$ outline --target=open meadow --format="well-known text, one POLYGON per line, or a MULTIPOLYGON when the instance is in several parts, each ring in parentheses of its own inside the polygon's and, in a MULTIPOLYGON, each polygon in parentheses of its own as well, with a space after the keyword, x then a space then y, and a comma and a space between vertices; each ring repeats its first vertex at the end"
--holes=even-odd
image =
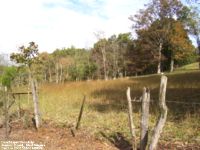
POLYGON ((200 150, 200 4, 200 0, 123 0, 119 1, 103 0, 51 0, 9 1, 0 1, 1 28, 0 61, 0 150, 25 150, 29 149, 52 150, 200 150))
MULTIPOLYGON (((131 138, 128 123, 128 114, 126 94, 126 90, 129 85, 131 88, 131 97, 139 99, 142 94, 143 87, 149 87, 151 92, 150 119, 150 134, 154 126, 159 113, 157 104, 160 79, 161 75, 148 75, 138 77, 126 78, 106 81, 102 80, 92 81, 70 82, 63 84, 43 84, 39 86, 39 102, 42 118, 44 123, 46 122, 61 129, 71 130, 75 127, 84 95, 86 96, 86 100, 80 127, 80 131, 76 132, 82 132, 93 137, 98 140, 106 142, 120 149, 130 148, 131 138)), ((167 121, 159 143, 167 146, 182 148, 187 147, 196 149, 200 148, 200 94, 200 71, 192 71, 188 72, 182 71, 170 74, 166 74, 168 81, 166 99, 169 110, 167 121)), ((140 124, 140 111, 141 103, 133 103, 134 117, 134 122, 136 125, 136 132, 139 142, 140 124)), ((25 95, 21 100, 21 108, 29 112, 33 111, 32 101, 28 101, 25 95)), ((29 116, 23 115, 24 125, 29 124, 28 120, 30 120, 29 116)))

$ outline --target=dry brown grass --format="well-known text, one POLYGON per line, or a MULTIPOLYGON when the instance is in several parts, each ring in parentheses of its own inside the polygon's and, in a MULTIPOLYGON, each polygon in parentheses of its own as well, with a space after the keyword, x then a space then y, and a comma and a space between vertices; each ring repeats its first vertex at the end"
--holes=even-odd
MULTIPOLYGON (((118 133, 122 134, 129 142, 130 138, 128 125, 126 91, 126 90, 129 85, 131 88, 132 97, 141 97, 142 89, 145 86, 149 87, 151 91, 151 99, 157 102, 159 89, 160 75, 150 75, 146 76, 129 78, 105 81, 101 80, 97 81, 69 82, 64 84, 45 84, 40 86, 40 106, 43 119, 49 119, 54 121, 60 126, 66 127, 75 125, 78 115, 83 95, 86 95, 86 104, 81 123, 81 127, 92 134, 93 134, 100 138, 104 139, 101 133, 105 134, 108 138, 114 138, 115 134, 118 133)), ((169 115, 167 123, 165 127, 163 137, 162 135, 161 141, 174 141, 197 142, 200 137, 200 105, 181 104, 171 103, 167 103, 169 110, 169 115)), ((200 103, 200 72, 198 71, 187 73, 178 73, 168 74, 167 100, 191 103, 196 102, 200 103)), ((134 119, 137 129, 137 134, 139 135, 140 104, 134 103, 134 119)), ((151 113, 150 126, 153 127, 157 117, 157 112, 158 112, 156 103, 151 103, 151 113)), ((33 107, 27 104, 26 100, 24 100, 23 107, 33 107)))

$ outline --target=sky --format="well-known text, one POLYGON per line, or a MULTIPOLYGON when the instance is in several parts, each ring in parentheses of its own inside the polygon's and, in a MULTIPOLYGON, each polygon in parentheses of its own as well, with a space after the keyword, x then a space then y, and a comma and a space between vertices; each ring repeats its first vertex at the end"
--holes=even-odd
POLYGON ((148 2, 148 0, 0 0, 0 53, 8 53, 17 52, 19 46, 26 45, 33 40, 37 44, 38 44, 40 52, 46 51, 52 53, 55 49, 74 46, 78 48, 90 48, 97 40, 94 33, 96 33, 100 31, 105 33, 105 38, 115 34, 131 32, 131 21, 127 18, 134 14, 148 2))

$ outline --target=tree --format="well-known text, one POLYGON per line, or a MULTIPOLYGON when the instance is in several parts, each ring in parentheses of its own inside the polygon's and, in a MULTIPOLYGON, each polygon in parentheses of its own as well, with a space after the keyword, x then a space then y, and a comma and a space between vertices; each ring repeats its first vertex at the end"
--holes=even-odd
POLYGON ((116 35, 112 35, 109 39, 108 37, 108 43, 107 52, 108 50, 110 55, 111 54, 108 58, 109 58, 111 62, 110 65, 109 71, 113 78, 117 78, 117 75, 118 77, 120 71, 119 68, 119 47, 117 42, 117 38, 116 35))
POLYGON ((94 62, 96 62, 96 63, 98 67, 98 73, 97 73, 100 79, 103 76, 104 79, 109 78, 115 78, 119 77, 126 76, 128 71, 127 70, 127 54, 130 49, 131 49, 132 43, 131 34, 129 33, 122 33, 118 35, 113 35, 111 36, 107 39, 101 39, 94 44, 94 46, 91 51, 91 55, 94 62))
POLYGON ((3 84, 4 90, 2 90, 3 88, 0 89, 0 93, 1 97, 3 100, 4 109, 5 121, 4 120, 5 124, 5 137, 8 138, 9 129, 10 125, 9 122, 10 122, 10 118, 9 111, 12 105, 13 105, 15 101, 11 96, 10 97, 8 92, 12 91, 11 86, 14 80, 17 75, 17 72, 16 67, 6 67, 4 70, 4 71, 0 79, 1 81, 2 86, 3 84))
POLYGON ((94 59, 99 66, 98 68, 99 74, 98 72, 99 76, 101 76, 101 72, 103 72, 104 80, 107 80, 108 78, 108 65, 107 56, 108 54, 106 50, 107 48, 108 41, 104 38, 105 39, 100 39, 96 44, 95 42, 94 46, 92 50, 92 53, 93 61, 94 59))
POLYGON ((166 18, 165 20, 165 18, 161 20, 157 20, 151 24, 151 26, 146 29, 141 29, 137 31, 138 38, 136 41, 136 47, 135 51, 133 55, 137 55, 134 57, 135 61, 136 63, 136 67, 140 70, 137 71, 144 71, 147 67, 156 63, 157 63, 157 73, 160 73, 161 71, 161 61, 165 58, 163 54, 163 49, 165 44, 168 40, 169 29, 170 29, 169 23, 169 19, 166 18), (138 57, 139 58, 135 58, 136 57, 138 57), (138 68, 141 67, 140 69, 138 68))
POLYGON ((40 126, 41 121, 39 109, 39 104, 38 98, 37 87, 36 80, 34 79, 32 67, 34 63, 36 63, 38 60, 38 44, 37 46, 34 42, 30 42, 28 47, 23 46, 19 47, 19 53, 12 53, 10 57, 11 59, 12 60, 19 64, 24 65, 28 67, 30 79, 32 84, 32 91, 34 107, 35 118, 36 128, 39 128, 40 126))
POLYGON ((16 67, 6 67, 1 77, 1 81, 2 85, 7 87, 9 90, 11 87, 12 83, 15 78, 17 74, 17 70, 16 67))
POLYGON ((119 66, 118 64, 120 72, 124 75, 122 76, 128 76, 126 75, 130 73, 128 71, 128 67, 127 65, 129 61, 128 59, 129 53, 133 48, 133 42, 130 31, 129 33, 120 33, 117 37, 116 42, 118 46, 118 58, 119 66))
MULTIPOLYGON (((148 43, 144 40, 142 40, 138 39, 133 41, 133 46, 132 50, 128 52, 127 59, 128 59, 127 66, 130 73, 128 74, 133 75, 143 74, 147 68, 151 68, 151 71, 152 69, 154 73, 154 67, 152 67, 153 63, 154 65, 156 60, 154 57, 156 57, 153 52, 148 43)), ((149 71, 148 73, 150 73, 149 71)))
POLYGON ((39 63, 35 66, 39 69, 36 70, 40 70, 40 73, 42 73, 42 78, 43 76, 42 80, 46 81, 45 82, 47 81, 51 83, 53 81, 52 76, 53 76, 53 72, 52 68, 54 68, 53 59, 52 55, 46 52, 42 52, 44 53, 40 53, 38 56, 39 62, 41 63, 39 63))
POLYGON ((193 36, 196 39, 198 51, 199 57, 199 70, 200 68, 200 36, 199 38, 200 30, 200 18, 199 11, 197 7, 192 7, 190 8, 185 6, 183 10, 182 11, 179 16, 179 20, 184 24, 186 29, 188 30, 189 34, 193 36))
POLYGON ((57 83, 62 83, 67 80, 76 80, 76 81, 80 80, 84 80, 93 78, 93 75, 96 70, 96 67, 90 58, 90 52, 89 50, 76 48, 72 46, 73 47, 60 49, 55 50, 52 54, 55 68, 56 68, 54 73, 55 77, 57 83))
POLYGON ((108 75, 107 62, 107 53, 106 51, 107 41, 104 34, 106 34, 102 31, 98 31, 97 33, 94 33, 96 37, 98 40, 98 42, 94 44, 93 52, 98 53, 100 52, 101 54, 101 58, 100 58, 102 62, 103 66, 104 80, 107 80, 108 79, 108 75))
POLYGON ((151 0, 148 4, 144 5, 147 7, 144 9, 140 9, 137 14, 133 15, 135 16, 130 16, 129 19, 133 21, 133 29, 139 30, 144 29, 146 29, 151 26, 151 24, 155 22, 156 20, 160 20, 164 18, 176 18, 177 16, 181 11, 183 7, 182 3, 178 0, 151 0))
POLYGON ((174 69, 174 60, 178 61, 179 60, 184 58, 189 57, 191 56, 195 49, 190 40, 184 27, 180 21, 173 21, 172 24, 169 35, 168 50, 170 50, 170 67, 170 71, 171 73, 174 69))
POLYGON ((164 19, 153 22, 151 26, 146 29, 142 29, 137 31, 138 38, 135 41, 135 46, 132 52, 133 53, 129 55, 132 57, 132 68, 135 67, 134 71, 138 73, 139 72, 143 72, 147 69, 148 73, 153 71, 154 72, 155 65, 157 64, 157 73, 161 72, 160 71, 161 65, 161 61, 163 70, 164 71, 170 68, 171 71, 173 71, 174 61, 178 62, 179 60, 183 60, 187 58, 192 56, 194 51, 194 48, 191 41, 190 40, 184 27, 180 21, 177 21, 172 18, 164 18, 164 19), (151 68, 150 70, 147 68, 151 68), (168 65, 171 64, 170 66, 168 65))
POLYGON ((183 6, 180 1, 176 0, 152 0, 151 2, 147 4, 145 9, 140 9, 138 13, 134 16, 129 17, 133 22, 133 28, 136 30, 137 34, 142 32, 146 30, 150 30, 152 31, 149 37, 154 41, 154 42, 153 46, 157 46, 157 48, 153 47, 155 49, 157 49, 158 59, 157 69, 157 73, 161 73, 161 62, 163 46, 166 39, 166 34, 168 34, 171 25, 169 19, 176 18, 181 10, 182 10, 183 6), (154 29, 158 28, 157 29, 157 30, 154 29))

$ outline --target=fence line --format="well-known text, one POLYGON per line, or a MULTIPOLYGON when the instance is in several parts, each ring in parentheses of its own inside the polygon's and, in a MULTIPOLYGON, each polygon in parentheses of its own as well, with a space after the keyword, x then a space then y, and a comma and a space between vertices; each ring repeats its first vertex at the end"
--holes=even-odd
MULTIPOLYGON (((200 105, 200 103, 196 102, 188 102, 174 101, 170 101, 166 100, 166 103, 174 103, 181 104, 194 105, 200 105)), ((132 100, 132 102, 135 102, 138 103, 136 102, 140 103, 141 101, 141 99, 137 99, 139 100, 132 100)), ((152 99, 151 98, 150 102, 158 102, 156 101, 152 99)))
POLYGON ((187 102, 173 101, 165 101, 168 103, 176 103, 181 104, 194 105, 200 105, 200 103, 194 102, 190 103, 192 102, 187 102))
POLYGON ((200 96, 200 94, 196 94, 194 95, 195 94, 186 96, 185 95, 183 96, 173 96, 173 99, 185 99, 193 97, 194 98, 195 97, 199 98, 200 96))
MULTIPOLYGON (((166 101, 166 103, 169 103, 167 104, 172 103, 183 105, 187 105, 196 106, 198 105, 199 107, 200 103, 195 102, 191 103, 193 102, 187 102, 173 101, 166 101)), ((128 104, 124 103, 126 101, 122 101, 119 103, 111 103, 113 102, 109 103, 110 102, 106 103, 107 105, 122 106, 123 107, 127 105, 128 104)), ((140 99, 135 99, 131 101, 134 103, 141 103, 140 99)), ((153 103, 158 102, 156 101, 152 99, 151 98, 150 103, 153 103)))

